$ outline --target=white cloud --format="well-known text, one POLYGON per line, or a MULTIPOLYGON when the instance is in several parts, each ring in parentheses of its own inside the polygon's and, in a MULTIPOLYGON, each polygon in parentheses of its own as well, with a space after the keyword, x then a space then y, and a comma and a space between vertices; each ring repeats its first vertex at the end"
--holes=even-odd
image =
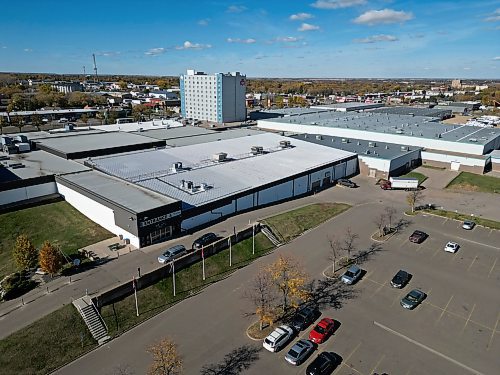
POLYGON ((237 38, 227 38, 227 42, 231 43, 235 43, 250 44, 256 43, 256 40, 252 38, 243 39, 237 38))
POLYGON ((30 48, 26 48, 22 51, 27 52, 31 52, 34 50, 30 48))
POLYGON ((304 20, 313 18, 313 15, 312 15, 308 13, 298 13, 296 14, 292 14, 289 18, 290 20, 295 21, 300 20, 304 20))
POLYGON ((463 70, 471 70, 471 68, 469 67, 464 67, 463 70))
POLYGON ((146 55, 155 56, 161 55, 162 54, 166 52, 165 48, 161 47, 157 47, 159 48, 152 48, 145 52, 146 55))
POLYGON ((492 15, 486 18, 485 19, 486 22, 496 22, 500 21, 500 8, 499 8, 495 10, 492 15))
POLYGON ((319 26, 306 23, 302 23, 302 24, 297 30, 301 32, 307 31, 311 31, 318 30, 320 28, 319 26))
POLYGON ((116 56, 121 54, 121 52, 119 51, 106 51, 104 52, 98 52, 97 54, 98 56, 111 57, 116 56))
POLYGON ((387 42, 394 42, 399 40, 398 38, 392 35, 380 34, 379 35, 375 35, 368 37, 360 39, 355 39, 354 42, 359 43, 366 43, 387 42))
POLYGON ((313 7, 321 9, 333 9, 346 8, 366 4, 366 0, 318 0, 311 4, 312 8, 313 7))
POLYGON ((292 43, 296 42, 300 40, 300 38, 289 36, 287 37, 278 37, 273 41, 287 43, 292 43))
POLYGON ((354 20, 355 23, 362 24, 371 25, 380 24, 401 23, 409 20, 413 18, 413 14, 410 12, 398 11, 390 9, 384 9, 382 10, 373 10, 365 12, 354 20))
POLYGON ((189 41, 185 41, 182 46, 180 46, 174 47, 178 50, 179 50, 197 49, 197 50, 210 48, 213 47, 209 44, 205 44, 193 43, 189 41))
POLYGON ((203 26, 208 26, 208 25, 210 21, 210 19, 206 18, 207 19, 202 19, 197 22, 198 25, 203 26))
MULTIPOLYGON (((500 56, 496 56, 498 57, 494 57, 493 60, 496 61, 500 61, 500 56)), ((2 47, 5 48, 7 47, 2 47)))
POLYGON ((231 13, 240 13, 248 9, 245 6, 241 5, 232 5, 227 8, 226 12, 231 13))

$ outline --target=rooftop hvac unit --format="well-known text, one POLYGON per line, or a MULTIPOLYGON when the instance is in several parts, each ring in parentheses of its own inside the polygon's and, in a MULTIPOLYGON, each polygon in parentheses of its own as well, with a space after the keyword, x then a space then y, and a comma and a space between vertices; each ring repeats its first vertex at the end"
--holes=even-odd
POLYGON ((227 153, 221 152, 219 153, 217 153, 212 156, 212 160, 218 162, 222 162, 226 160, 227 158, 227 153))
POLYGON ((204 191, 208 189, 208 184, 206 183, 201 183, 200 186, 200 191, 204 191))
POLYGON ((364 153, 367 155, 369 155, 371 153, 370 150, 366 150, 364 153))
POLYGON ((401 146, 401 151, 409 151, 409 147, 407 146, 401 146))
POLYGON ((385 149, 389 149, 389 146, 387 145, 386 144, 385 149))
POLYGON ((342 139, 342 143, 346 144, 349 143, 349 139, 343 138, 342 139))
POLYGON ((377 147, 376 142, 368 142, 368 147, 376 147, 376 145, 377 147))
POLYGON ((477 138, 471 138, 470 137, 469 142, 478 142, 477 138))
POLYGON ((360 140, 359 142, 358 140, 357 145, 360 146, 361 144, 360 140))
POLYGON ((322 140, 322 136, 320 135, 316 135, 316 140, 322 140))
POLYGON ((279 147, 283 149, 286 148, 290 148, 291 146, 291 142, 287 140, 283 140, 279 142, 279 147))
POLYGON ((263 153, 263 147, 261 146, 253 146, 252 145, 251 150, 252 155, 264 154, 263 153))

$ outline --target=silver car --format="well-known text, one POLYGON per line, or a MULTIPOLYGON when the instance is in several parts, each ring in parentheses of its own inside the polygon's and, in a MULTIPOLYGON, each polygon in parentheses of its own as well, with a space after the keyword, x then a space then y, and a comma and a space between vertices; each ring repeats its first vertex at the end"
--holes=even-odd
POLYGON ((170 262, 186 254, 187 252, 186 248, 182 245, 176 245, 166 250, 163 254, 158 257, 158 262, 162 264, 170 262))
POLYGON ((301 339, 294 344, 285 357, 286 361, 293 365, 297 366, 304 362, 307 358, 314 350, 314 345, 310 340, 301 339))
POLYGON ((342 282, 349 285, 353 284, 360 278, 362 274, 362 270, 358 267, 355 265, 353 265, 342 275, 341 280, 342 282))

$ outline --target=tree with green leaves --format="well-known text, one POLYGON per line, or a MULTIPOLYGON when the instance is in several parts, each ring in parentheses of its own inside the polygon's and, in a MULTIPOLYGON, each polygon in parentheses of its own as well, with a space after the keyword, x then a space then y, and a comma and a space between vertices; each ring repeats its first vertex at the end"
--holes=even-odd
POLYGON ((35 267, 38 261, 38 252, 26 234, 20 234, 16 239, 15 245, 12 254, 14 261, 16 265, 19 270, 26 270, 35 267))
POLYGON ((40 250, 39 255, 39 262, 41 267, 43 271, 49 273, 51 277, 55 274, 60 270, 62 266, 63 260, 60 249, 56 245, 52 245, 49 241, 45 241, 40 250))

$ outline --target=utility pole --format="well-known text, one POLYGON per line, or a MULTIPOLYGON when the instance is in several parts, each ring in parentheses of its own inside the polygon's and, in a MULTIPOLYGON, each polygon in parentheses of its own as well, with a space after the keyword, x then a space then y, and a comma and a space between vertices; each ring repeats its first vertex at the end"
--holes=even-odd
POLYGON ((97 67, 96 63, 95 54, 91 55, 93 56, 94 70, 93 68, 95 75, 95 83, 99 82, 98 81, 97 67))

